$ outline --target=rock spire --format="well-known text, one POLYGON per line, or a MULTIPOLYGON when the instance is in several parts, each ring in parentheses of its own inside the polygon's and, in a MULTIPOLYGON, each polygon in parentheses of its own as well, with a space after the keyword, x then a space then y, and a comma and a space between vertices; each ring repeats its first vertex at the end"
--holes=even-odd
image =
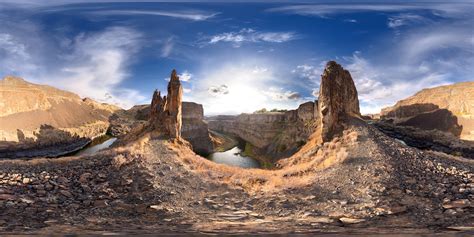
POLYGON ((182 87, 178 76, 177 75, 176 70, 173 70, 171 74, 170 80, 167 87, 168 92, 167 96, 161 97, 160 91, 156 90, 154 92, 151 104, 150 119, 150 123, 153 128, 158 130, 171 138, 181 138, 182 116, 182 87))

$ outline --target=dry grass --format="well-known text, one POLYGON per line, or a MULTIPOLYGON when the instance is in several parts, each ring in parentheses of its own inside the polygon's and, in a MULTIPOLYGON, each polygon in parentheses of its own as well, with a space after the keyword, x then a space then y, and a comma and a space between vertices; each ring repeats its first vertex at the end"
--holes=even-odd
POLYGON ((177 154, 177 158, 191 171, 200 174, 201 177, 215 181, 243 188, 249 192, 276 192, 288 188, 303 187, 311 184, 319 171, 340 163, 346 159, 348 154, 347 147, 355 145, 358 134, 355 132, 345 132, 342 137, 334 139, 333 141, 323 144, 321 149, 312 152, 311 150, 318 143, 315 136, 297 153, 291 157, 284 160, 282 167, 277 170, 247 169, 218 164, 208 160, 193 153, 189 147, 183 147, 179 144, 169 144, 177 154))

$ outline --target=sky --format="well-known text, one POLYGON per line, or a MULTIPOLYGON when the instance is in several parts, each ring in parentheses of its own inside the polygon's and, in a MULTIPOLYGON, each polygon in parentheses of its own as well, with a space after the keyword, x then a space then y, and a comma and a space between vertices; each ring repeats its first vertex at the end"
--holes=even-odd
POLYGON ((400 2, 388 1, 365 2, 341 1, 330 3, 308 1, 300 3, 296 1, 238 2, 153 2, 129 3, 121 1, 66 1, 0 0, 0 77, 15 75, 33 83, 46 84, 74 92, 82 96, 128 108, 136 104, 149 103, 155 88, 165 92, 172 68, 177 70, 184 88, 184 100, 203 104, 206 115, 252 112, 262 108, 294 109, 301 103, 317 99, 321 74, 327 60, 335 60, 351 73, 357 89, 362 113, 378 113, 381 108, 392 105, 397 101, 412 95, 423 88, 474 80, 474 5, 471 1, 446 3, 419 1, 400 2))

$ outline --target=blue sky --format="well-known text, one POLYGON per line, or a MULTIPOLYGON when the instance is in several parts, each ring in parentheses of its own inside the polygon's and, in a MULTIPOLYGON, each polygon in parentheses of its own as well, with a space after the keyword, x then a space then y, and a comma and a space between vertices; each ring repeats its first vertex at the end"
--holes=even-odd
POLYGON ((203 103, 206 114, 232 114, 254 111, 261 108, 295 108, 299 104, 316 98, 321 72, 327 60, 336 60, 350 71, 357 87, 363 113, 373 113, 424 88, 464 81, 474 81, 474 5, 469 2, 448 3, 398 2, 357 3, 344 1, 330 4, 315 1, 303 3, 289 2, 234 3, 214 2, 173 3, 153 2, 136 3, 116 2, 45 1, 39 5, 36 1, 3 1, 0 5, 0 77, 11 74, 24 77, 28 81, 56 86, 104 102, 113 103, 127 108, 135 104, 149 103, 154 88, 166 91, 167 79, 173 67, 177 69, 183 81, 185 100, 203 103))

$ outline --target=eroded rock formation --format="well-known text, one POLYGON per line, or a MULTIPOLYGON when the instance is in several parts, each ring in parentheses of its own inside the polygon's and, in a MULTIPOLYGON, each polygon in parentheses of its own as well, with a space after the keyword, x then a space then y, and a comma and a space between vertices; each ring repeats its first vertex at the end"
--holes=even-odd
POLYGON ((359 104, 357 91, 349 71, 343 69, 342 66, 333 61, 329 61, 326 65, 321 80, 318 103, 319 119, 319 127, 321 134, 322 141, 328 141, 332 139, 333 135, 341 131, 342 120, 344 116, 360 116, 359 104))
POLYGON ((182 87, 176 72, 174 69, 171 74, 170 81, 167 88, 168 92, 167 96, 161 97, 160 91, 157 90, 154 92, 151 104, 150 117, 150 124, 153 128, 158 130, 171 138, 181 138, 182 114, 182 87))

